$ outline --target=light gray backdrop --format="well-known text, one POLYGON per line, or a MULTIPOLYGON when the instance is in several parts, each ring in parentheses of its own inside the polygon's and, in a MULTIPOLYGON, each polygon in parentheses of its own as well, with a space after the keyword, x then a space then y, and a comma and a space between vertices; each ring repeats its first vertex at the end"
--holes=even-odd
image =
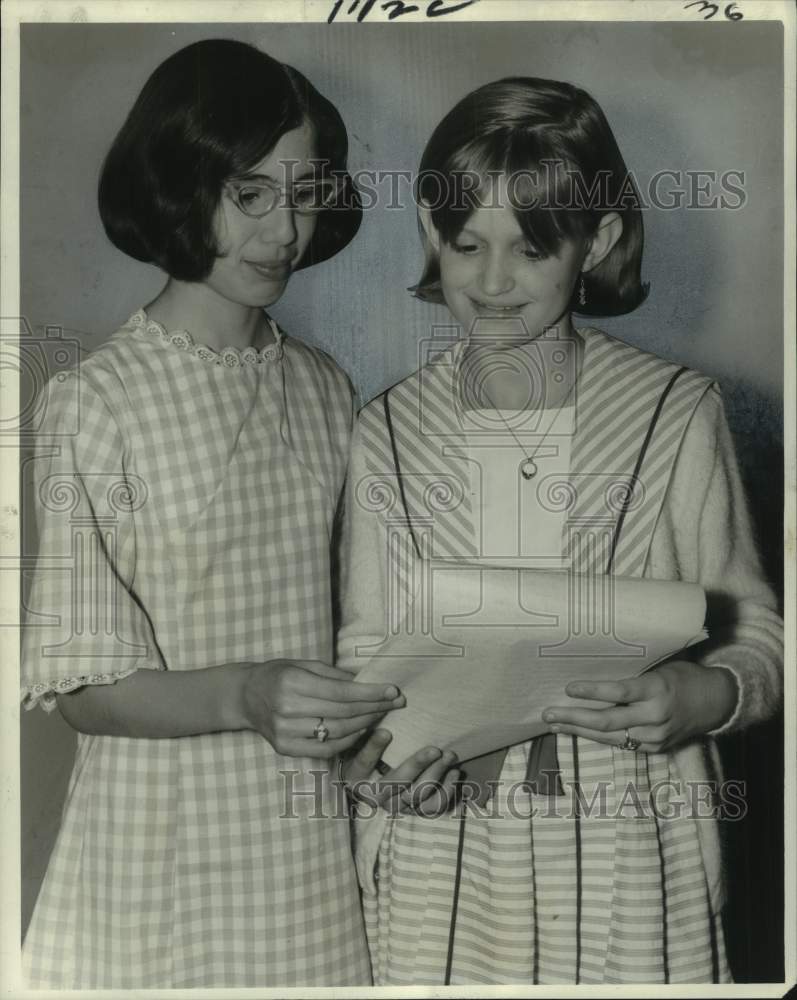
MULTIPOLYGON (((450 107, 474 86, 508 75, 533 75, 567 80, 587 88, 603 106, 627 162, 643 186, 658 170, 744 170, 747 204, 740 211, 690 210, 646 212, 645 279, 651 283, 650 298, 635 314, 601 324, 614 335, 704 371, 722 382, 771 573, 779 574, 782 370, 782 40, 780 24, 435 24, 412 25, 34 25, 22 29, 21 166, 22 190, 22 311, 33 326, 58 325, 76 333, 84 350, 92 350, 163 284, 159 271, 128 259, 107 242, 96 210, 96 186, 101 159, 147 76, 168 54, 202 37, 230 37, 252 42, 303 71, 339 108, 350 131, 352 169, 414 171, 431 130, 450 107)), ((296 276, 273 313, 288 331, 328 349, 351 375, 363 402, 416 367, 417 345, 435 322, 447 323, 447 311, 415 301, 405 290, 419 277, 421 258, 413 207, 393 210, 381 205, 367 213, 357 240, 336 259, 296 276)), ((54 838, 74 740, 60 719, 35 712, 23 718, 23 918, 27 919, 54 838)))

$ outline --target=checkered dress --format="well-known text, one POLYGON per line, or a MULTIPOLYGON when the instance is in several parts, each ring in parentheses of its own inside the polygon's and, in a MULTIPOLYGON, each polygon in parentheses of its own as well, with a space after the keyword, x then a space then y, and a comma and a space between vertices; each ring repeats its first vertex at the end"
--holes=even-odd
MULTIPOLYGON (((277 333, 277 344, 260 350, 212 352, 182 334, 170 334, 139 312, 73 374, 49 386, 48 410, 34 465, 40 547, 23 650, 23 702, 53 708, 56 694, 86 684, 112 683, 140 668, 178 670, 283 657, 331 659, 330 536, 344 473, 352 413, 351 389, 343 373, 323 354, 277 333)), ((30 987, 88 988, 253 987, 369 984, 370 973, 350 850, 349 827, 322 761, 282 757, 258 734, 242 730, 166 740, 81 735, 59 835, 25 943, 23 964, 30 987)))

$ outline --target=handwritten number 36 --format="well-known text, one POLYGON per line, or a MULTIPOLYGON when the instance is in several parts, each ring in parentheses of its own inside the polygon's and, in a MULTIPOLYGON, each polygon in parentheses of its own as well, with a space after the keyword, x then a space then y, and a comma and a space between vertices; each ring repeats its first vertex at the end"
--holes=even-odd
MULTIPOLYGON (((690 0, 692 1, 684 5, 684 10, 697 6, 699 7, 698 13, 705 13, 704 20, 708 20, 714 17, 719 11, 719 4, 705 0, 690 0)), ((743 14, 740 10, 736 9, 736 3, 729 3, 724 8, 723 14, 728 20, 737 21, 743 19, 743 14)))

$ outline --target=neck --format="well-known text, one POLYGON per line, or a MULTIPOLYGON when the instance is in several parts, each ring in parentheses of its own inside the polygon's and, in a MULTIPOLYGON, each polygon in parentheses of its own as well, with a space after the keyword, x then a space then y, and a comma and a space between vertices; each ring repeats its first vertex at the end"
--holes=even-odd
POLYGON ((494 342, 470 339, 465 348, 460 368, 461 401, 465 409, 497 409, 518 410, 562 406, 570 397, 580 371, 583 352, 583 340, 572 325, 568 316, 566 321, 529 340, 498 345, 494 342), (561 360, 562 351, 566 359, 561 360))
POLYGON ((162 324, 167 330, 186 329, 194 340, 218 351, 226 347, 234 347, 241 350, 254 345, 264 346, 273 338, 264 313, 259 307, 243 305, 223 298, 202 282, 186 282, 170 278, 162 291, 145 309, 148 317, 162 324))

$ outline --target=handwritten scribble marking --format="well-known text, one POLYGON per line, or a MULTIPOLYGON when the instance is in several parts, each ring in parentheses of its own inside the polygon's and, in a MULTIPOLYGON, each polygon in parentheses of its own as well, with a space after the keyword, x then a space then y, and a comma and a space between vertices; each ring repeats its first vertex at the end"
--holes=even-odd
MULTIPOLYGON (((344 10, 342 17, 351 17, 356 14, 356 22, 361 23, 367 19, 377 5, 378 0, 334 0, 333 6, 326 23, 333 23, 344 10)), ((454 14, 474 4, 479 0, 460 0, 456 2, 449 0, 424 0, 425 4, 424 13, 425 17, 430 19, 454 14)), ((387 20, 391 21, 408 14, 421 12, 422 4, 409 2, 409 0, 382 0, 377 10, 387 14, 387 20)))

